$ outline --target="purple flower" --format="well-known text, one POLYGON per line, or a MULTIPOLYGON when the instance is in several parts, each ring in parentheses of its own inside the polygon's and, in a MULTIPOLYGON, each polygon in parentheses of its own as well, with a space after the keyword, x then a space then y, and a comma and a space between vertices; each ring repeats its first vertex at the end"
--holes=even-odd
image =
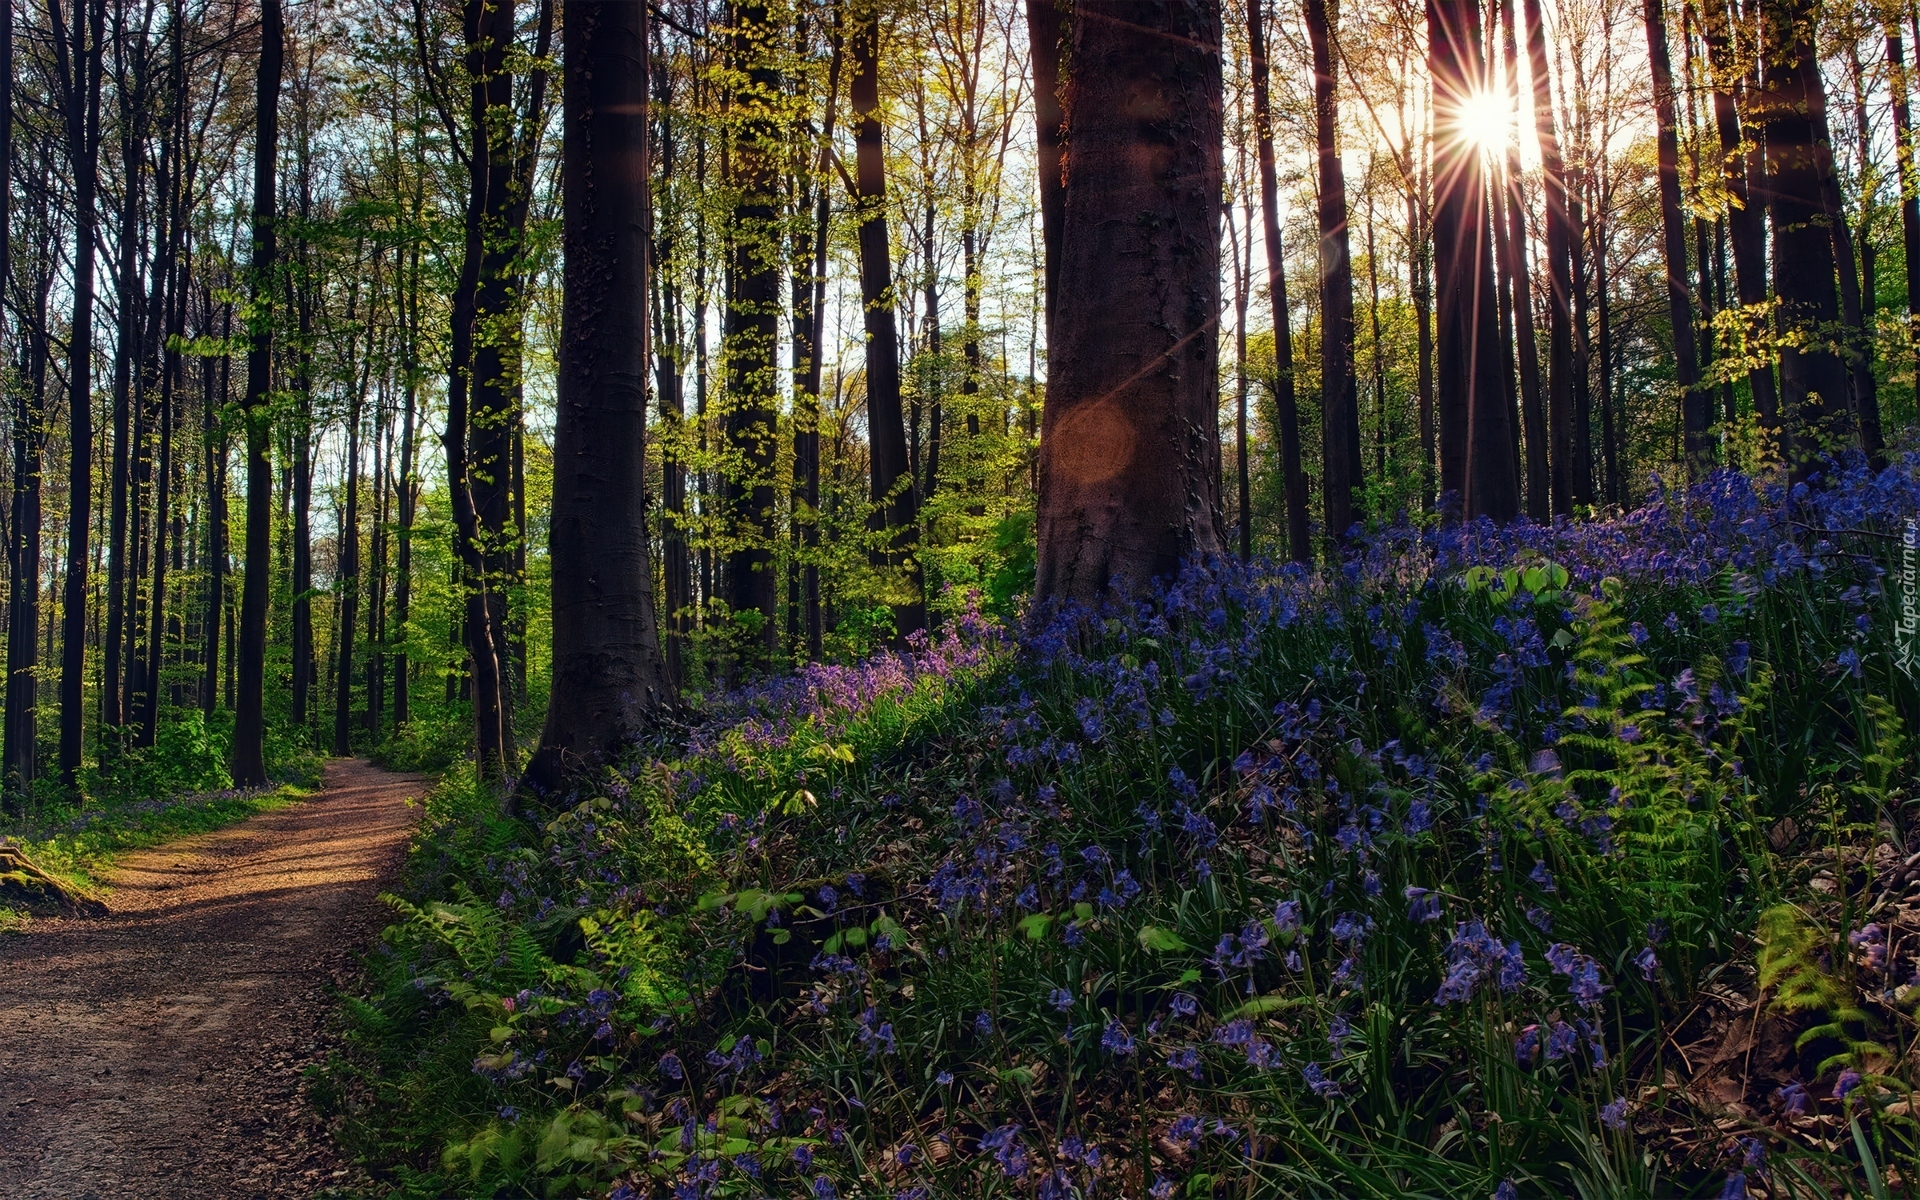
POLYGON ((1102 1048, 1115 1056, 1124 1057, 1133 1055, 1137 1048, 1135 1039, 1118 1020, 1110 1020, 1104 1029, 1101 1041, 1102 1048))
POLYGON ((1427 889, 1409 886, 1404 891, 1404 896, 1409 902, 1408 916, 1411 921, 1422 924, 1437 920, 1442 916, 1440 895, 1427 889))
POLYGON ((1540 1053, 1541 1043, 1539 1028, 1537 1024, 1526 1026, 1515 1043, 1515 1062, 1522 1067, 1529 1067, 1536 1061, 1540 1053))
POLYGON ((1743 1172, 1737 1171, 1730 1173, 1718 1200, 1749 1200, 1749 1192, 1747 1186, 1746 1177, 1743 1172))
POLYGON ((1649 946, 1644 948, 1634 959, 1634 964, 1639 970, 1643 979, 1650 982, 1654 980, 1660 964, 1653 948, 1649 946))
POLYGON ((1172 1070, 1188 1072, 1193 1079, 1200 1078, 1200 1059, 1197 1050, 1190 1045, 1176 1048, 1168 1053, 1167 1064, 1172 1070))
POLYGON ((1804 1084, 1798 1081, 1793 1081, 1776 1090, 1775 1095, 1782 1103, 1784 1112, 1789 1115, 1805 1115, 1808 1111, 1810 1096, 1804 1084))
POLYGON ((1742 1165, 1743 1170, 1758 1172, 1764 1170, 1766 1155, 1764 1145, 1757 1137, 1742 1137, 1739 1142, 1743 1152, 1742 1165))
POLYGON ((1278 932, 1283 936, 1297 932, 1302 926, 1302 904, 1296 900, 1283 900, 1276 903, 1274 910, 1274 923, 1278 932))
POLYGON ((1327 1077, 1317 1063, 1311 1062, 1302 1070, 1303 1079, 1314 1093, 1323 1099, 1332 1099, 1341 1096, 1341 1090, 1337 1082, 1327 1077))
POLYGON ((995 1027, 992 1016, 987 1011, 983 1010, 977 1014, 972 1023, 972 1027, 977 1036, 987 1037, 992 1035, 995 1027))
POLYGON ((1862 1082, 1862 1075, 1856 1070, 1849 1068, 1841 1073, 1836 1082, 1833 1092, 1832 1099, 1844 1103, 1848 1097, 1862 1082))
POLYGON ((1057 987, 1051 990, 1049 997, 1049 1002, 1055 1010, 1063 1012, 1072 1007, 1074 1000, 1072 994, 1067 988, 1057 987))
POLYGON ((1627 1101, 1622 1097, 1618 1097, 1601 1108, 1599 1116, 1603 1125, 1610 1130, 1619 1131, 1626 1127, 1627 1101))
POLYGON ((815 1200, 839 1200, 839 1194, 837 1188, 831 1180, 825 1175, 817 1175, 813 1181, 812 1188, 812 1194, 815 1200))
POLYGON ((1491 1200, 1518 1200, 1518 1192, 1514 1183, 1510 1180, 1503 1180, 1497 1185, 1491 1200))

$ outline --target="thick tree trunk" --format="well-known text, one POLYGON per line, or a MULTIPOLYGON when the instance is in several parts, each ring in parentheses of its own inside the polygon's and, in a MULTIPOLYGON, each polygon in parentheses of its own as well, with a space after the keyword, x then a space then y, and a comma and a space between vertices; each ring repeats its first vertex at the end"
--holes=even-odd
POLYGON ((1520 508, 1510 414, 1500 376, 1504 358, 1499 343, 1491 211, 1479 149, 1459 129, 1457 116, 1486 83, 1479 6, 1471 0, 1428 0, 1429 70, 1433 81, 1436 135, 1433 150, 1437 320, 1437 391, 1442 489, 1462 516, 1510 520, 1520 508))
POLYGON ((551 793, 573 774, 603 764, 645 730, 653 712, 671 703, 674 695, 661 651, 653 599, 644 487, 648 342, 645 228, 634 216, 647 210, 649 178, 646 148, 648 53, 645 7, 629 3, 572 0, 563 26, 564 112, 562 183, 565 257, 562 344, 556 415, 552 520, 553 675, 548 714, 524 782, 551 793))
POLYGON ((1768 207, 1773 229, 1773 269, 1780 339, 1782 418, 1787 427, 1786 457, 1794 479, 1800 480, 1817 467, 1822 441, 1835 417, 1844 417, 1848 385, 1844 363, 1826 347, 1827 333, 1839 321, 1833 237, 1826 225, 1820 150, 1825 137, 1813 120, 1818 63, 1811 39, 1815 14, 1809 0, 1770 0, 1763 10, 1763 44, 1767 68, 1758 101, 1764 129, 1768 207))
POLYGON ((1313 63, 1317 174, 1321 327, 1323 511, 1328 539, 1344 539, 1352 525, 1361 519, 1360 493, 1363 481, 1354 350, 1355 328, 1346 187, 1336 131, 1338 117, 1330 28, 1325 0, 1306 0, 1304 10, 1313 63))
POLYGON ((1222 555, 1217 385, 1222 106, 1220 9, 1216 0, 1163 0, 1150 4, 1087 0, 1077 7, 1067 108, 1075 163, 1065 207, 1056 316, 1051 327, 1051 377, 1041 442, 1036 598, 1094 604, 1114 584, 1135 589, 1176 571, 1184 560, 1222 555))
POLYGON ((856 118, 856 186, 861 218, 858 232, 865 328, 867 406, 871 463, 871 500, 877 532, 885 531, 884 543, 875 556, 905 575, 900 584, 910 595, 894 606, 895 631, 903 637, 925 627, 925 611, 915 545, 918 507, 906 441, 892 285, 882 129, 878 118, 879 42, 882 31, 877 8, 867 7, 859 16, 850 43, 852 61, 851 102, 856 118))
POLYGON ((1248 0, 1247 6, 1252 92, 1260 181, 1264 239, 1273 314, 1276 366, 1274 386, 1288 524, 1288 550, 1293 562, 1308 562, 1312 555, 1307 489, 1302 464, 1291 328, 1279 210, 1277 174, 1270 95, 1270 68, 1264 28, 1263 0, 1248 0))

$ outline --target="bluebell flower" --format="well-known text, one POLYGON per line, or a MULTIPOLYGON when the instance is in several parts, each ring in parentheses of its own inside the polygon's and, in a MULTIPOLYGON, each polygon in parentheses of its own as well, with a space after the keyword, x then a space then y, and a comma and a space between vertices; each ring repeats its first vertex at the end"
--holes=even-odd
POLYGON ((812 1189, 812 1196, 817 1200, 839 1200, 839 1193, 836 1186, 827 1176, 819 1175, 813 1180, 812 1189))
POLYGON ((1169 1007, 1176 1016, 1184 1018, 1190 1018, 1198 1012, 1198 1003, 1195 997, 1187 993, 1181 992, 1174 995, 1169 1001, 1169 1007))
POLYGON ((1793 1081, 1777 1089, 1774 1095, 1782 1101, 1784 1112, 1789 1115, 1805 1115, 1808 1111, 1810 1096, 1804 1084, 1798 1081, 1793 1081))
POLYGON ((1526 910, 1525 917, 1528 922, 1543 933, 1551 933, 1553 923, 1551 915, 1542 907, 1536 905, 1530 907, 1526 910))
POLYGON ((1190 1114, 1182 1114, 1171 1123, 1167 1131, 1167 1138, 1169 1142, 1182 1145, 1190 1151, 1198 1147, 1204 1132, 1204 1125, 1198 1117, 1190 1114))
POLYGON ((1519 1194, 1515 1185, 1511 1180, 1502 1180, 1496 1187, 1492 1195, 1492 1200, 1518 1200, 1519 1194))
POLYGON ((1578 1044, 1578 1033, 1563 1021, 1555 1021, 1549 1029, 1546 1050, 1547 1061, 1558 1061, 1572 1055, 1578 1044))
POLYGON ((1834 1100, 1844 1103, 1852 1092, 1862 1083, 1862 1077, 1859 1071, 1850 1068, 1843 1071, 1836 1081, 1832 1096, 1834 1100))
POLYGON ((811 1168, 814 1158, 814 1153, 810 1146, 803 1144, 794 1145, 791 1151, 791 1158, 796 1167, 803 1172, 811 1168))
POLYGON ((1273 919, 1276 929, 1282 936, 1293 934, 1302 927, 1302 904, 1295 900, 1281 900, 1275 904, 1273 919))
POLYGON ((1730 1174, 1723 1187, 1718 1200, 1749 1200, 1749 1193, 1744 1172, 1735 1171, 1730 1174))
POLYGON ((1408 916, 1411 921, 1423 924, 1438 920, 1442 914, 1441 896, 1427 889, 1409 886, 1404 891, 1404 896, 1409 902, 1408 916))
POLYGON ((1550 894, 1557 892, 1557 886, 1551 873, 1544 861, 1537 861, 1529 875, 1530 880, 1540 887, 1543 892, 1550 894))
POLYGON ((1599 1115, 1602 1124, 1610 1130, 1619 1131, 1626 1127, 1627 1101, 1622 1097, 1618 1097, 1601 1108, 1599 1115))
POLYGON ((1137 1048, 1135 1039, 1118 1020, 1110 1020, 1103 1031, 1101 1047, 1115 1056, 1124 1057, 1133 1055, 1137 1048))
POLYGON ((994 1022, 992 1016, 987 1011, 983 1010, 977 1014, 972 1023, 973 1031, 979 1036, 983 1037, 990 1036, 994 1031, 994 1022))
POLYGON ((1314 1094, 1323 1099, 1332 1099, 1341 1096, 1341 1090, 1337 1082, 1327 1077, 1316 1062, 1310 1062, 1302 1071, 1302 1077, 1314 1094))
POLYGON ((1074 1000, 1072 993, 1064 987, 1054 987, 1049 994, 1049 1003, 1058 1011, 1065 1011, 1073 1006, 1074 1000))
POLYGON ((1757 1137, 1743 1137, 1738 1141, 1743 1153, 1742 1166, 1744 1170, 1756 1172, 1764 1170, 1766 1157, 1765 1146, 1757 1137))
POLYGON ((1187 1072, 1196 1080, 1200 1078, 1200 1059, 1197 1049, 1191 1046, 1181 1046, 1170 1051, 1167 1056, 1167 1065, 1174 1070, 1187 1072))
POLYGON ((1634 958, 1634 964, 1639 970, 1643 979, 1650 982, 1654 980, 1660 964, 1653 947, 1647 946, 1634 958))
POLYGON ((1538 1058, 1541 1046, 1539 1026, 1536 1024, 1527 1026, 1516 1040, 1514 1049, 1516 1063, 1523 1067, 1531 1066, 1538 1058))

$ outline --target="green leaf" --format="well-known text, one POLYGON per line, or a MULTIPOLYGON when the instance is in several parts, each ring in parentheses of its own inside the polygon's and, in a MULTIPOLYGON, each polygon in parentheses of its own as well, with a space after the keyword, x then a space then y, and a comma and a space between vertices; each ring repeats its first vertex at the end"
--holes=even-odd
POLYGON ((1049 913, 1034 913, 1020 920, 1017 927, 1031 940, 1038 941, 1044 938, 1050 926, 1056 919, 1049 913))
POLYGON ((1194 1175, 1190 1178, 1187 1189, 1188 1198, 1203 1198, 1212 1196, 1214 1188, 1214 1178, 1211 1174, 1202 1173, 1194 1175))
POLYGON ((822 952, 828 955, 838 954, 844 937, 841 933, 836 932, 828 937, 822 944, 822 952))
POLYGON ((1188 949, 1187 944, 1173 931, 1157 926, 1148 925, 1141 928, 1137 935, 1139 943, 1146 950, 1158 953, 1176 952, 1188 949))
POLYGON ((847 946, 856 948, 865 946, 867 942, 867 933, 865 928, 861 926, 850 926, 844 932, 844 941, 847 946))

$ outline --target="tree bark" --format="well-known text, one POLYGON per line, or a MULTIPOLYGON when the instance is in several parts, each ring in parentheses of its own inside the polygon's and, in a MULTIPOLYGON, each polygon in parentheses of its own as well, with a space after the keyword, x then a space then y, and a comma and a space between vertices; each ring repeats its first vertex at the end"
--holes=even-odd
POLYGON ((1812 40, 1814 13, 1810 0, 1768 0, 1763 9, 1763 50, 1767 68, 1758 98, 1764 133, 1768 207, 1773 229, 1773 268, 1780 340, 1782 418, 1788 425, 1785 451, 1791 474, 1798 482, 1818 467, 1822 439, 1836 415, 1844 415, 1848 384, 1844 363, 1826 347, 1826 334, 1839 320, 1833 239, 1827 227, 1820 154, 1824 133, 1813 126, 1817 62, 1812 40))
POLYGON ((853 65, 850 100, 856 118, 856 190, 861 216, 858 234, 866 341, 866 377, 871 473, 871 499, 877 533, 884 532, 883 544, 875 551, 877 561, 902 571, 908 597, 894 606, 895 633, 903 637, 925 627, 925 610, 915 544, 918 504, 906 442, 892 282, 882 128, 878 118, 880 16, 876 5, 861 0, 849 49, 853 65))
POLYGON ((1540 0, 1524 0, 1527 49, 1537 141, 1541 152, 1549 292, 1549 340, 1546 413, 1552 513, 1570 516, 1574 503, 1572 486, 1574 386, 1573 371, 1572 262, 1578 243, 1572 232, 1566 170, 1557 130, 1540 0))
POLYGON ((1293 562, 1308 562, 1312 554, 1306 481, 1301 464, 1301 450, 1290 319, 1279 208, 1277 174, 1270 95, 1270 68, 1264 28, 1263 0, 1247 0, 1252 95, 1260 181, 1264 237, 1275 338, 1276 376, 1274 386, 1288 524, 1288 550, 1293 562))
POLYGON ((1662 221, 1667 300, 1677 381, 1681 393, 1684 451, 1689 477, 1698 480, 1713 466, 1714 448, 1710 435, 1711 399, 1700 385, 1694 315, 1690 297, 1686 223, 1682 208, 1679 164, 1677 107, 1662 0, 1642 0, 1657 125, 1657 171, 1662 221))
POLYGON ((1223 555, 1217 395, 1222 106, 1220 9, 1216 0, 1160 0, 1151 4, 1103 0, 1077 7, 1067 108, 1075 165, 1065 205, 1049 393, 1041 439, 1036 599, 1093 604, 1114 585, 1135 589, 1177 571, 1184 560, 1223 555))
POLYGON ((84 751, 86 648, 92 512, 92 369, 95 248, 98 234, 96 208, 105 0, 91 0, 84 28, 77 10, 68 25, 58 0, 48 7, 55 30, 55 58, 71 179, 75 225, 72 267, 72 313, 69 329, 69 480, 67 554, 63 604, 60 741, 59 762, 63 785, 76 789, 84 751))
MULTIPOLYGON (((1737 90, 1741 85, 1741 74, 1736 64, 1726 0, 1703 0, 1702 31, 1711 75, 1715 124, 1721 153, 1722 182, 1728 194, 1727 231, 1732 251, 1736 289, 1747 343, 1768 339, 1764 317, 1768 300, 1763 198, 1748 173, 1749 151, 1743 135, 1737 90)), ((1772 429, 1777 421, 1778 399, 1771 356, 1749 355, 1760 362, 1748 369, 1749 389, 1763 429, 1772 429)))
POLYGON ((1317 171, 1321 327, 1323 511, 1328 539, 1344 540, 1351 526, 1361 519, 1359 496, 1363 481, 1354 350, 1355 322, 1346 187, 1336 134, 1338 114, 1329 20, 1325 0, 1305 0, 1305 22, 1310 42, 1314 76, 1314 100, 1317 171))
MULTIPOLYGON (((1548 424, 1533 317, 1525 203, 1518 138, 1508 140, 1505 157, 1505 206, 1512 306, 1515 317, 1522 422, 1525 435, 1525 492, 1528 515, 1537 522, 1551 518, 1551 501, 1548 424)), ((1518 53, 1513 0, 1501 0, 1499 8, 1509 104, 1517 120, 1519 110, 1518 53)), ((1546 111, 1547 140, 1552 140, 1552 110, 1546 111)), ((1541 123, 1536 113, 1536 132, 1541 123)))
POLYGON ((1513 460, 1510 412, 1500 378, 1503 360, 1498 333, 1497 290, 1492 258, 1492 219, 1480 152, 1458 127, 1459 115, 1485 83, 1482 31, 1476 0, 1428 0, 1429 70, 1434 89, 1435 135, 1433 151, 1437 324, 1436 382, 1443 505, 1470 519, 1484 515, 1499 521, 1511 520, 1520 506, 1513 460))
POLYGON ((1036 169, 1038 177, 1044 253, 1043 272, 1045 309, 1049 328, 1055 308, 1066 188, 1066 115, 1061 102, 1061 49, 1068 26, 1067 8, 1072 0, 1027 0, 1029 47, 1032 63, 1037 143, 1036 169))
POLYGON ((646 233, 639 215, 648 204, 646 8, 632 3, 572 0, 563 26, 564 122, 562 172, 564 259, 561 359, 556 412, 552 522, 553 676, 545 726, 523 782, 550 793, 571 776, 608 761, 646 729, 654 712, 672 702, 673 692, 661 651, 653 598, 644 488, 648 350, 646 233))
POLYGON ((271 552, 270 540, 272 471, 269 442, 269 415, 265 407, 271 386, 273 272, 275 268, 275 170, 278 142, 277 108, 281 81, 284 36, 280 0, 262 0, 262 46, 256 80, 256 127, 250 272, 255 313, 250 317, 247 390, 243 406, 247 425, 248 489, 246 512, 246 559, 238 639, 237 700, 232 773, 237 786, 262 786, 267 782, 264 758, 264 673, 271 552))
POLYGON ((1913 356, 1916 381, 1920 379, 1920 177, 1916 174, 1908 74, 1904 59, 1901 30, 1897 17, 1889 17, 1884 24, 1886 53, 1889 69, 1897 169, 1901 200, 1901 223, 1904 252, 1907 300, 1909 310, 1908 337, 1913 356))

